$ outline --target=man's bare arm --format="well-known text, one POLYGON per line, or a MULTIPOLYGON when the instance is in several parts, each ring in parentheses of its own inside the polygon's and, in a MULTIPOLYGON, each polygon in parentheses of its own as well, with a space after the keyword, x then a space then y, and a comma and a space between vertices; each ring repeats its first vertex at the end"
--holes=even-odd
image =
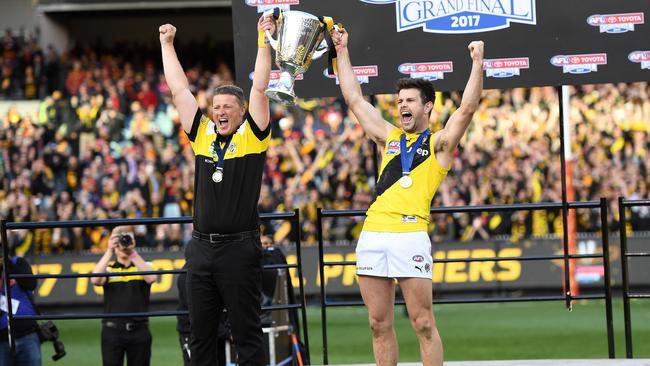
POLYGON ((473 62, 471 72, 462 98, 460 107, 454 112, 448 121, 444 129, 435 134, 435 147, 437 159, 443 167, 448 166, 451 162, 453 154, 459 142, 465 133, 471 121, 474 114, 478 107, 483 88, 483 51, 484 45, 482 41, 474 41, 469 44, 468 48, 473 62))
POLYGON ((174 104, 179 113, 182 126, 185 132, 190 133, 193 121, 198 108, 198 104, 195 98, 192 94, 189 88, 189 83, 182 67, 178 59, 173 43, 176 32, 176 28, 170 24, 166 24, 159 27, 160 39, 164 72, 166 81, 171 90, 174 104))
POLYGON ((379 111, 364 99, 360 85, 354 73, 347 46, 348 40, 348 34, 346 30, 342 28, 337 30, 332 30, 332 36, 337 52, 337 70, 340 87, 346 102, 361 124, 367 135, 381 147, 383 147, 389 134, 395 127, 383 119, 379 111))
MULTIPOLYGON (((268 127, 270 119, 270 111, 269 100, 265 93, 267 87, 270 79, 271 63, 271 55, 270 46, 263 48, 258 48, 256 59, 252 86, 249 99, 249 112, 259 129, 263 131, 268 127)), ((258 32, 263 32, 268 29, 272 34, 275 30, 275 26, 271 15, 262 15, 258 21, 258 32)))

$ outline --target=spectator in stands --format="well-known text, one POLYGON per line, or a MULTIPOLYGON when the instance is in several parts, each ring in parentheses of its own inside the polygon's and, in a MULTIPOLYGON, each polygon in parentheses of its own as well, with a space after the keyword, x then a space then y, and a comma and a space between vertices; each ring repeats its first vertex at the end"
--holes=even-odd
MULTIPOLYGON (((11 220, 38 220, 39 211, 46 210, 49 220, 122 216, 118 209, 100 207, 105 212, 82 212, 87 202, 99 208, 105 179, 112 179, 120 202, 135 188, 134 180, 141 165, 153 164, 160 177, 146 181, 149 190, 140 190, 147 210, 131 211, 131 215, 155 214, 154 196, 161 196, 162 215, 192 215, 194 156, 187 137, 180 130, 180 121, 158 62, 150 62, 159 52, 150 45, 137 47, 132 42, 101 48, 80 45, 58 54, 52 46, 43 47, 45 89, 38 112, 26 113, 18 107, 0 111, 0 214, 11 220), (130 105, 137 101, 143 80, 149 83, 159 102, 155 111, 143 109, 150 133, 136 127, 137 139, 131 136, 134 115, 130 105), (31 191, 32 168, 40 157, 54 177, 53 193, 41 197, 40 205, 33 204, 36 197, 31 191), (80 62, 85 79, 75 98, 66 95, 65 82, 75 60, 80 62), (84 102, 89 104, 95 94, 104 97, 97 114, 83 128, 76 109, 84 102), (67 191, 72 199, 72 215, 61 216, 54 206, 56 192, 67 191), (80 136, 83 132, 96 142, 85 154, 80 154, 80 136)), ((443 205, 443 198, 465 204, 481 204, 552 201, 561 200, 557 96, 553 87, 487 91, 475 119, 487 129, 470 129, 460 145, 450 173, 433 205, 443 205), (466 180, 476 182, 476 190, 467 189, 466 180)), ((341 99, 323 98, 315 100, 301 100, 297 107, 271 106, 272 133, 262 186, 260 213, 301 208, 303 241, 315 245, 313 203, 302 198, 284 199, 299 192, 317 191, 322 208, 367 208, 374 184, 373 147, 341 99), (328 146, 319 158, 318 154, 322 145, 328 146), (316 170, 303 169, 313 162, 316 170), (343 134, 331 134, 342 127, 343 134)), ((650 162, 646 155, 650 145, 650 105, 647 82, 629 84, 585 85, 571 90, 570 126, 575 133, 574 143, 576 200, 594 200, 604 195, 611 199, 624 192, 628 197, 649 198, 650 162)), ((206 52, 197 53, 193 45, 176 44, 201 107, 207 107, 205 90, 232 80, 232 75, 216 42, 208 42, 206 52), (199 54, 210 54, 210 59, 200 59, 199 54)), ((490 236, 505 235, 515 237, 561 233, 561 212, 550 210, 531 213, 514 233, 510 213, 470 214, 469 223, 481 216, 481 226, 490 236)), ((9 98, 22 98, 23 90, 14 81, 15 75, 26 73, 21 65, 31 66, 37 79, 38 45, 28 36, 14 30, 0 39, 0 79, 5 68, 11 76, 9 98), (18 44, 30 48, 32 63, 19 62, 18 44)), ((191 236, 191 225, 164 226, 148 229, 146 245, 174 249, 191 236)), ((89 236, 99 234, 90 229, 77 229, 71 245, 51 245, 54 253, 65 250, 89 250, 104 253, 106 244, 89 236)), ((460 216, 431 219, 430 231, 435 238, 460 239, 463 232, 459 227, 460 216)), ((356 240, 360 228, 356 219, 338 218, 322 223, 333 228, 329 240, 356 240)), ((459 93, 452 93, 434 108, 430 121, 433 129, 445 123, 459 103, 459 93)), ((394 95, 378 95, 372 100, 386 119, 398 118, 394 95)), ((578 231, 596 231, 600 227, 596 215, 588 210, 578 210, 578 231)), ((280 246, 293 239, 282 223, 268 222, 265 229, 280 246)), ((646 210, 636 208, 628 212, 633 230, 649 230, 646 210)), ((30 244, 33 233, 9 235, 28 253, 40 253, 30 244)))
MULTIPOLYGON (((114 228, 111 232, 108 243, 108 248, 93 270, 93 274, 108 272, 121 274, 121 276, 105 277, 91 277, 94 286, 102 286, 104 290, 104 313, 142 313, 148 311, 151 284, 156 281, 156 275, 127 276, 129 272, 144 271, 152 271, 151 264, 145 261, 137 252, 135 234, 133 228, 126 226, 120 226, 114 228), (114 255, 116 260, 111 262, 114 255)), ((139 316, 130 318, 107 318, 102 320, 102 358, 104 366, 122 366, 126 355, 128 365, 149 365, 150 361, 152 340, 147 317, 139 316)))

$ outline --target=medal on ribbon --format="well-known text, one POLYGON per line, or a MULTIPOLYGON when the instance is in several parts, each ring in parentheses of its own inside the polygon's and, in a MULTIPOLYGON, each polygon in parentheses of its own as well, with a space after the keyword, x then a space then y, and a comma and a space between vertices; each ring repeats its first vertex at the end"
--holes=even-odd
POLYGON ((223 169, 221 168, 216 168, 215 172, 212 175, 212 180, 216 183, 220 183, 223 179, 223 169))
POLYGON ((223 149, 219 142, 219 134, 213 142, 212 146, 212 150, 213 160, 215 163, 215 170, 212 176, 212 180, 216 183, 220 183, 223 179, 223 167, 225 155, 228 148, 232 139, 232 135, 226 137, 223 149))
POLYGON ((406 147, 406 133, 402 134, 400 138, 400 155, 402 166, 402 176, 399 181, 401 186, 406 189, 410 188, 413 184, 413 180, 410 176, 411 167, 417 150, 425 139, 431 134, 431 130, 427 129, 421 133, 414 144, 412 144, 410 150, 406 147))

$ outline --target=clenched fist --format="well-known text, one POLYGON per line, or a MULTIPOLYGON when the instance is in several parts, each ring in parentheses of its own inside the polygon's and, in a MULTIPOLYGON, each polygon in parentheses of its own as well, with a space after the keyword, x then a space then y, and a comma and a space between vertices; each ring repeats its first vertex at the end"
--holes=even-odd
POLYGON ((164 24, 159 27, 159 35, 161 44, 173 44, 174 38, 176 33, 176 29, 173 25, 169 24, 164 24))
POLYGON ((264 14, 259 18, 257 28, 258 26, 258 32, 270 31, 271 34, 274 34, 276 29, 275 25, 275 21, 274 21, 272 16, 270 15, 264 15, 264 14))
POLYGON ((483 60, 484 50, 484 42, 482 41, 472 41, 468 46, 470 53, 471 58, 474 60, 482 61, 483 60))
POLYGON ((330 34, 332 38, 336 50, 339 51, 347 47, 348 43, 348 35, 347 31, 343 28, 339 28, 335 27, 330 30, 330 34))

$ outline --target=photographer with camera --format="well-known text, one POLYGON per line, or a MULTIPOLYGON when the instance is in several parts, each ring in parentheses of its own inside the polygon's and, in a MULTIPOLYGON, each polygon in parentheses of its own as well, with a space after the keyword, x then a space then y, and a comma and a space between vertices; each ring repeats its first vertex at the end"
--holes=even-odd
MULTIPOLYGON (((150 293, 150 286, 156 279, 156 275, 138 275, 124 276, 130 272, 147 271, 152 271, 151 265, 140 256, 135 249, 136 245, 134 231, 131 226, 120 226, 113 229, 109 238, 108 247, 105 253, 95 266, 93 273, 111 272, 119 275, 108 277, 92 277, 91 281, 96 286, 104 286, 104 309, 105 313, 147 312, 149 307, 150 293), (110 264, 114 254, 117 259, 110 264)), ((133 317, 131 318, 107 318, 102 320, 102 358, 104 366, 122 366, 125 353, 128 365, 149 365, 150 361, 152 340, 147 317, 133 317)))
MULTIPOLYGON (((11 363, 12 357, 8 339, 8 322, 6 290, 4 286, 4 270, 0 274, 0 365, 31 366, 41 366, 41 343, 38 333, 38 323, 34 320, 13 320, 12 325, 12 331, 15 338, 15 363, 11 363)), ((17 315, 36 315, 37 311, 32 303, 32 293, 37 285, 37 280, 33 278, 10 279, 10 290, 12 305, 12 314, 17 315)), ((6 274, 32 274, 31 266, 24 258, 12 257, 7 262, 6 274)), ((2 254, 0 250, 0 270, 3 270, 2 254)))

